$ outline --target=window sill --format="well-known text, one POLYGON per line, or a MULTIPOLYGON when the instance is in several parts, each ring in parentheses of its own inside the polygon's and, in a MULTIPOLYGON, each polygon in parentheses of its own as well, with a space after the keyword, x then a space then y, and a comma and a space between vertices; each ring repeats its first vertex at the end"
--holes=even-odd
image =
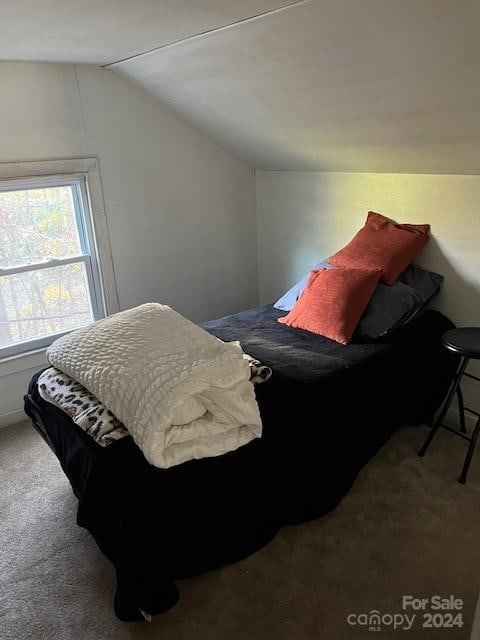
POLYGON ((32 369, 45 367, 47 365, 46 352, 46 347, 4 358, 0 360, 0 377, 6 376, 32 369))

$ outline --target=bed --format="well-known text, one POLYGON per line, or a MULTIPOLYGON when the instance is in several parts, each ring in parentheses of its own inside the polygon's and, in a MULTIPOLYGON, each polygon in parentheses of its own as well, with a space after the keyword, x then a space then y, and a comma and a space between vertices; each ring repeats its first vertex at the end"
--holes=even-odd
POLYGON ((129 436, 103 449, 73 423, 66 413, 40 399, 34 375, 25 398, 25 410, 56 455, 79 501, 77 523, 90 531, 102 552, 111 560, 116 572, 117 586, 114 607, 121 620, 141 620, 145 615, 156 615, 172 607, 179 597, 176 580, 190 577, 243 558, 263 547, 283 525, 299 523, 322 515, 333 509, 348 491, 360 470, 399 427, 430 422, 448 387, 456 360, 439 346, 442 333, 452 327, 450 321, 438 312, 428 310, 386 337, 369 341, 355 340, 348 346, 275 322, 284 313, 266 305, 201 325, 209 332, 225 341, 240 340, 243 350, 272 368, 273 377, 255 388, 263 422, 263 437, 223 456, 188 462, 166 470, 151 466, 129 436))

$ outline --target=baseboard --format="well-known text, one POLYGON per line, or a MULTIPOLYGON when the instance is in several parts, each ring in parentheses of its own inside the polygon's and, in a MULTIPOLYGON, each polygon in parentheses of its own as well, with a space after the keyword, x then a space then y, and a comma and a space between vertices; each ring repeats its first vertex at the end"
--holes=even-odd
POLYGON ((1 428, 23 421, 27 419, 27 417, 23 410, 24 409, 19 408, 19 409, 0 415, 0 428, 1 428))
MULTIPOLYGON (((460 415, 459 410, 455 407, 451 407, 448 411, 445 420, 446 424, 455 428, 459 428, 460 424, 460 415)), ((473 415, 469 413, 465 412, 465 421, 467 430, 471 432, 474 428, 478 419, 473 415)))
POLYGON ((479 595, 475 612, 474 617, 470 638, 470 640, 480 640, 480 595, 479 595))

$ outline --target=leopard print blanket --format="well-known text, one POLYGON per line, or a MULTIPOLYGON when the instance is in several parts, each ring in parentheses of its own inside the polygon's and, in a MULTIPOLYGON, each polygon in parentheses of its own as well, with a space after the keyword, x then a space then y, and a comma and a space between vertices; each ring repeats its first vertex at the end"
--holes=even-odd
POLYGON ((37 381, 40 397, 61 409, 71 417, 74 423, 94 439, 99 445, 104 447, 128 435, 128 431, 109 410, 80 384, 56 368, 50 367, 40 375, 37 381))
MULTIPOLYGON (((97 442, 100 446, 105 447, 120 439, 129 435, 128 431, 118 419, 94 396, 83 386, 64 373, 54 367, 51 367, 42 372, 38 379, 38 387, 40 396, 46 401, 56 406, 68 414, 77 425, 97 442)), ((250 368, 250 380, 254 385, 266 382, 272 376, 272 370, 247 354, 243 354, 244 358, 248 360, 250 368)))

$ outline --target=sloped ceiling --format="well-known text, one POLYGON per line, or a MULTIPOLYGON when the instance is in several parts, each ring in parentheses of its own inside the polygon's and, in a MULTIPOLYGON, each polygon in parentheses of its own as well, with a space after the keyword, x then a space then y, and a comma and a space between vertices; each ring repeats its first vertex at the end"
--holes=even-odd
POLYGON ((105 65, 190 36, 266 12, 281 6, 291 4, 291 0, 0 0, 0 59, 11 61, 40 61, 89 63, 105 65))
POLYGON ((257 168, 474 173, 480 172, 480 1, 476 0, 315 0, 275 14, 147 55, 113 68, 160 97, 189 121, 257 168))
POLYGON ((278 0, 146 1, 63 2, 43 1, 41 11, 35 9, 40 3, 33 1, 4 3, 0 33, 0 57, 12 59, 43 59, 100 63, 145 88, 237 156, 258 168, 271 169, 410 172, 431 173, 480 173, 480 2, 476 0, 304 0, 296 5, 278 0), (57 26, 55 14, 44 15, 45 5, 55 5, 63 20, 57 26), (20 12, 24 38, 17 42, 20 12), (255 19, 244 19, 266 12, 272 12, 255 19), (18 21, 8 22, 8 11, 18 21))

